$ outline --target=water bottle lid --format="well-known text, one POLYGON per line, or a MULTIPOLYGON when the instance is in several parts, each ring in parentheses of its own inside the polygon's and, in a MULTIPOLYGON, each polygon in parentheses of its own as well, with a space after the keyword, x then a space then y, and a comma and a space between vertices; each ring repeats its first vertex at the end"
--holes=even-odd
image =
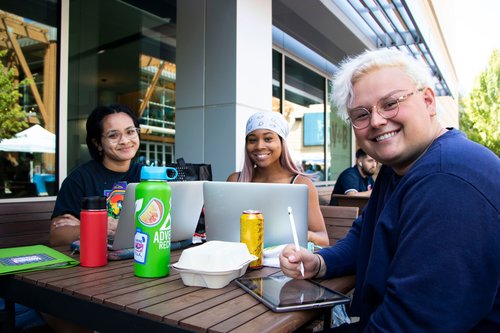
POLYGON ((151 166, 143 166, 141 170, 141 180, 168 180, 167 175, 167 168, 165 167, 151 166))
POLYGON ((102 196, 91 196, 87 197, 83 197, 81 203, 81 205, 82 209, 87 210, 91 210, 106 209, 106 197, 102 196))

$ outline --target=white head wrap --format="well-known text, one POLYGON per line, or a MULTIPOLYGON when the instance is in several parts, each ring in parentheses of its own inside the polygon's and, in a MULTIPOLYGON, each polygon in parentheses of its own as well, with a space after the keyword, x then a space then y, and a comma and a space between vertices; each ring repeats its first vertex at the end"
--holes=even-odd
POLYGON ((289 133, 289 128, 288 124, 286 120, 281 113, 272 111, 266 111, 264 112, 259 112, 252 115, 248 120, 246 126, 246 136, 255 130, 262 129, 266 129, 271 130, 278 134, 281 138, 286 139, 289 133))

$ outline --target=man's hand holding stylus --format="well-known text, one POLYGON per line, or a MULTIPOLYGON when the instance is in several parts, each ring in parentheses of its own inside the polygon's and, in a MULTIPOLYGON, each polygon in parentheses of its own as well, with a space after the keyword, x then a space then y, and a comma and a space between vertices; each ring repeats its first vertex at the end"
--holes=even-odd
POLYGON ((284 274, 287 276, 298 279, 317 278, 323 264, 323 258, 317 254, 312 253, 306 249, 300 248, 298 252, 294 244, 289 244, 284 248, 279 257, 280 263, 280 267, 284 274), (300 266, 302 262, 304 266, 304 276, 301 275, 300 266))

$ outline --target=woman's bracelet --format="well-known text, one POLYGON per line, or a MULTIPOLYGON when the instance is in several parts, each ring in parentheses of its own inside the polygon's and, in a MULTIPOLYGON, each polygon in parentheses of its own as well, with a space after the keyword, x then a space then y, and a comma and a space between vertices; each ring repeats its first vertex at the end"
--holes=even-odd
POLYGON ((315 275, 313 276, 316 277, 317 277, 321 270, 321 265, 322 267, 320 255, 319 254, 315 254, 319 261, 318 269, 315 275))

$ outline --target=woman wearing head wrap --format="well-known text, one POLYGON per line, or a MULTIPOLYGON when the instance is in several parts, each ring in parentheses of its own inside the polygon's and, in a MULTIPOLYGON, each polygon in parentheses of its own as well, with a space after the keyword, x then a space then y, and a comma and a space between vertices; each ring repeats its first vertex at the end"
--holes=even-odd
POLYGON ((228 177, 227 181, 273 183, 305 184, 309 187, 308 207, 308 241, 309 241, 321 246, 328 246, 329 242, 323 217, 320 210, 317 191, 310 178, 301 172, 295 165, 288 150, 286 142, 286 138, 289 132, 289 128, 287 122, 281 113, 268 111, 255 113, 248 119, 246 127, 245 152, 245 159, 242 171, 233 173, 228 177))

